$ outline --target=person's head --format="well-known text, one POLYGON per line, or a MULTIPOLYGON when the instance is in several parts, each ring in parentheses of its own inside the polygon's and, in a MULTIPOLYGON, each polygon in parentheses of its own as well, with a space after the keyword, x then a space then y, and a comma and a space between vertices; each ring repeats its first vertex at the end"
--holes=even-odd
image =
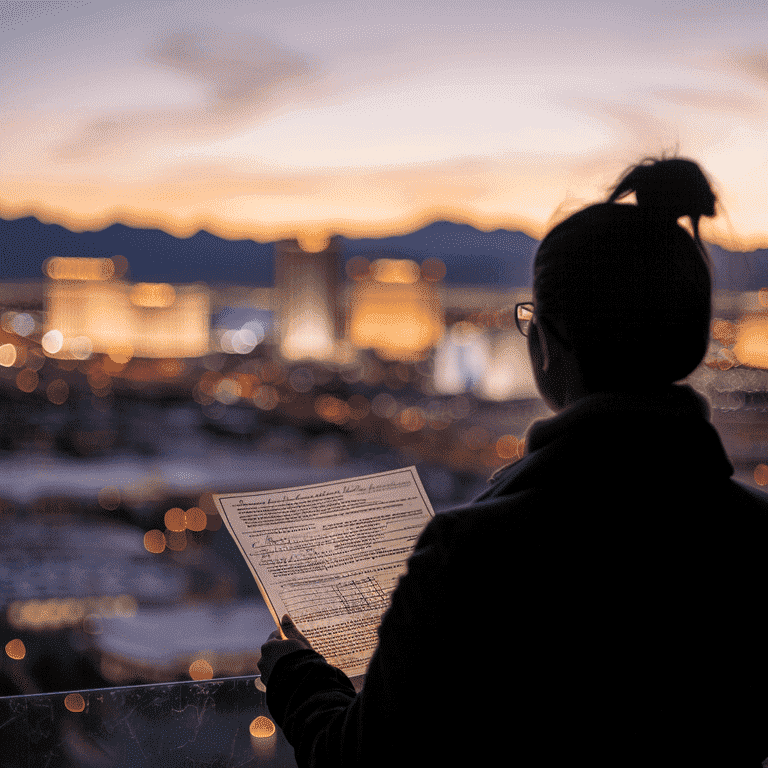
POLYGON ((704 174, 693 161, 678 159, 646 160, 625 172, 606 202, 587 207, 555 226, 539 245, 534 264, 534 319, 528 334, 530 354, 539 389, 552 408, 558 411, 580 397, 595 392, 640 390, 670 384, 689 375, 703 359, 708 343, 711 309, 711 278, 705 250, 699 236, 698 224, 701 216, 714 216, 716 198, 704 174), (694 237, 676 222, 682 216, 691 217, 694 237), (638 205, 615 202, 634 191, 638 205))

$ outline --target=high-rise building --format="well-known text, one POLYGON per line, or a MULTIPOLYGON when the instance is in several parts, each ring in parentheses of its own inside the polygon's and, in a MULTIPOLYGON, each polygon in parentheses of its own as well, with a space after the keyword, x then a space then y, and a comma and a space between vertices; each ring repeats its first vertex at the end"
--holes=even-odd
POLYGON ((277 312, 277 331, 281 355, 290 360, 310 359, 319 360, 333 360, 344 332, 344 317, 339 298, 339 276, 341 252, 341 237, 332 237, 325 249, 318 252, 306 252, 296 240, 282 240, 275 244, 275 304, 277 312))

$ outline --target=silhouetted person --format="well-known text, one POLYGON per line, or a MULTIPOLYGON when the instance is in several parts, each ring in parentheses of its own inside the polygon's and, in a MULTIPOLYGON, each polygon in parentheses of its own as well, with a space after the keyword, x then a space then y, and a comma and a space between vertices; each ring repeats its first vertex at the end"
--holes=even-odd
POLYGON ((641 162, 625 175, 607 202, 587 207, 554 227, 540 245, 534 265, 534 303, 516 308, 519 329, 526 334, 539 392, 557 414, 529 427, 524 458, 497 473, 489 489, 467 507, 437 515, 423 531, 379 628, 379 642, 359 696, 342 673, 325 663, 288 621, 283 641, 273 634, 261 649, 269 710, 295 748, 299 766, 589 766, 593 768, 759 768, 768 751, 768 496, 733 481, 733 469, 710 422, 707 403, 682 381, 701 361, 707 349, 711 310, 711 277, 697 225, 701 216, 714 216, 716 199, 699 167, 689 160, 641 162), (676 222, 690 216, 694 237, 676 222), (615 202, 634 191, 638 205, 615 202))

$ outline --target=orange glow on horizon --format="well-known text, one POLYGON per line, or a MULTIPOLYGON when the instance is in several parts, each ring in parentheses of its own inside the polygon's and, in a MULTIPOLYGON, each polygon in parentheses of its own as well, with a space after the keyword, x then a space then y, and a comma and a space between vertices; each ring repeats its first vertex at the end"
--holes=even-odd
MULTIPOLYGON (((251 219, 245 215, 237 216, 213 196, 173 207, 166 194, 153 196, 152 187, 147 187, 144 206, 111 203, 110 189, 95 185, 78 199, 71 198, 71 185, 29 180, 26 193, 20 190, 18 181, 13 189, 0 187, 0 217, 10 221, 32 215, 44 224, 58 224, 73 232, 100 231, 116 223, 135 228, 157 229, 183 240, 204 231, 226 240, 252 240, 261 244, 296 239, 307 252, 319 252, 337 234, 351 239, 364 238, 376 239, 406 235, 440 221, 469 225, 485 233, 499 230, 519 231, 540 241, 553 225, 553 217, 571 198, 570 192, 545 195, 542 189, 555 182, 560 189, 567 174, 563 171, 558 174, 549 165, 541 170, 547 181, 531 181, 538 198, 544 195, 548 200, 537 206, 535 214, 521 212, 521 204, 512 198, 507 205, 497 204, 495 211, 481 210, 476 205, 446 202, 440 205, 419 203, 399 208, 368 206, 353 197, 324 204, 323 210, 334 207, 340 213, 331 215, 313 212, 314 199, 304 199, 295 216, 290 216, 289 195, 284 204, 269 204, 276 207, 274 215, 251 219), (216 216, 209 209, 222 208, 222 213, 216 216), (66 204, 53 204, 52 200, 67 200, 66 204)), ((720 204, 726 215, 719 214, 714 220, 702 219, 701 229, 704 240, 732 251, 749 252, 768 247, 768 231, 737 232, 732 223, 738 207, 730 199, 720 204)), ((574 210, 605 198, 604 189, 596 190, 592 184, 589 192, 579 198, 574 210)), ((387 185, 376 178, 372 199, 378 200, 387 194, 387 185)), ((355 181, 366 189, 365 171, 350 169, 350 175, 363 177, 355 181)), ((397 200, 400 180, 389 189, 390 196, 397 200)), ((254 197, 252 208, 258 210, 258 197, 254 197)))

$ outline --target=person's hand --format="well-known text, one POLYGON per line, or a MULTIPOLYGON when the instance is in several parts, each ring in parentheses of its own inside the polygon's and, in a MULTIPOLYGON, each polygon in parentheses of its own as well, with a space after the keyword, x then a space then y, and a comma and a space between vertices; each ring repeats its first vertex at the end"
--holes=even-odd
POLYGON ((310 643, 297 628, 288 614, 282 617, 280 628, 270 633, 268 640, 261 646, 261 658, 257 665, 261 673, 262 682, 268 686, 268 679, 278 659, 297 650, 307 649, 312 650, 310 643))

